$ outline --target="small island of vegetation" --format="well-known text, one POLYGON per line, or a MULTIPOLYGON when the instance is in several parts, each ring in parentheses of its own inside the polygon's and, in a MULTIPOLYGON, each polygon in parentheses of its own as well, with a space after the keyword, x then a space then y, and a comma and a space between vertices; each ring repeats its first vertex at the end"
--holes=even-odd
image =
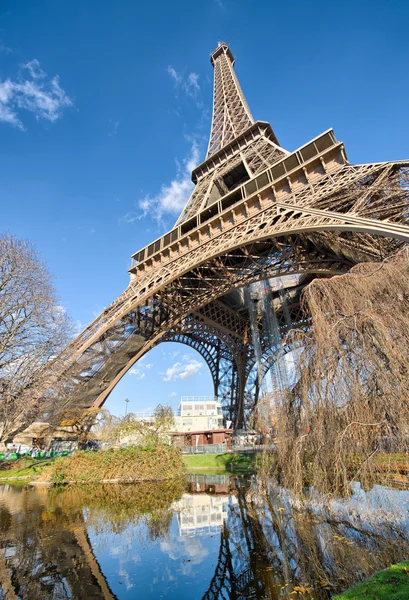
POLYGON ((79 451, 70 456, 61 456, 44 469, 39 478, 39 482, 58 483, 156 481, 176 478, 183 475, 184 468, 181 450, 172 445, 169 433, 174 425, 172 409, 159 405, 156 409, 150 422, 134 418, 132 414, 122 418, 115 417, 106 411, 94 412, 93 419, 86 415, 72 415, 71 419, 67 416, 64 422, 67 427, 82 431, 81 437, 84 444, 92 429, 92 435, 98 439, 103 447, 97 451, 79 451), (88 425, 81 428, 81 421, 88 425))
POLYGON ((124 448, 111 448, 103 451, 95 452, 80 451, 68 457, 58 457, 41 475, 39 480, 44 482, 59 483, 97 482, 156 481, 175 478, 183 475, 183 462, 180 450, 165 444, 159 444, 155 446, 131 446, 124 448))

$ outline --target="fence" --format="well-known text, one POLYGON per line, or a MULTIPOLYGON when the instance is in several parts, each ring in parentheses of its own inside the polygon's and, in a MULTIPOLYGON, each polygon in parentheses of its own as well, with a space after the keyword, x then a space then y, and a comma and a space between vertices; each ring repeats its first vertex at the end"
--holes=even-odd
POLYGON ((232 450, 234 452, 236 452, 244 454, 251 454, 263 452, 264 450, 269 451, 267 450, 272 450, 275 448, 271 445, 234 445, 233 443, 232 450))
POLYGON ((209 444, 207 445, 185 446, 181 449, 183 454, 221 454, 226 452, 226 444, 209 444))

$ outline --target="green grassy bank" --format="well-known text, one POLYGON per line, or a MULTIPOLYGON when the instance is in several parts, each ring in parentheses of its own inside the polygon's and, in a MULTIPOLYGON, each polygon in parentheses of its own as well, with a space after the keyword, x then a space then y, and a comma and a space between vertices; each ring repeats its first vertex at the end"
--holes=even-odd
MULTIPOLYGON (((127 448, 95 453, 79 452, 70 457, 34 459, 30 457, 21 458, 15 461, 4 461, 0 463, 0 482, 15 478, 38 479, 54 482, 83 479, 85 481, 93 481, 101 479, 131 478, 147 480, 157 478, 166 478, 169 473, 175 472, 175 462, 169 472, 169 455, 166 456, 162 465, 158 465, 155 456, 144 451, 127 448), (148 471, 153 468, 154 478, 148 471)), ((227 453, 215 455, 184 455, 182 460, 176 458, 178 475, 182 470, 189 471, 217 472, 224 470, 232 471, 253 470, 257 468, 257 459, 256 455, 231 454, 227 453)))
MULTIPOLYGON (((255 470, 261 466, 263 459, 262 455, 234 454, 227 453, 223 454, 193 455, 183 455, 182 466, 187 471, 201 471, 242 470, 255 470)), ((34 459, 30 457, 26 457, 13 461, 0 461, 0 481, 18 477, 23 477, 37 479, 44 470, 56 461, 58 465, 65 464, 61 461, 67 461, 72 465, 71 460, 77 462, 79 456, 83 455, 84 453, 75 453, 75 459, 71 457, 34 459)), ((377 460, 379 467, 379 476, 385 479, 385 483, 408 484, 408 456, 395 454, 380 454, 377 460)), ((102 456, 106 453, 85 453, 90 459, 90 464, 95 465, 94 460, 99 461, 94 456, 102 456)), ((110 467, 110 474, 112 478, 119 477, 119 475, 115 476, 110 467)), ((119 472, 123 472, 118 464, 119 472)), ((104 462, 105 458, 100 460, 104 462)))
POLYGON ((183 456, 184 465, 187 471, 194 470, 229 470, 256 469, 256 455, 234 454, 227 453, 223 454, 186 455, 183 456))
POLYGON ((333 600, 408 600, 409 596, 409 560, 392 566, 389 568, 378 573, 372 577, 360 583, 341 594, 333 598, 333 600))
POLYGON ((46 458, 34 459, 30 457, 25 457, 14 461, 4 461, 0 462, 0 481, 18 477, 37 478, 46 467, 50 466, 55 459, 46 458))

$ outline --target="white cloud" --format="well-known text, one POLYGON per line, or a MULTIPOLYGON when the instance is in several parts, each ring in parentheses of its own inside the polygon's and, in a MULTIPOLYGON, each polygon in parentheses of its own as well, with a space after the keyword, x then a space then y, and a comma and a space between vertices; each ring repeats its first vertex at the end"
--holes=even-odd
POLYGON ((26 63, 22 65, 22 69, 26 69, 29 71, 30 75, 33 79, 41 79, 46 77, 46 73, 41 69, 39 61, 37 59, 33 59, 33 60, 26 63))
POLYGON ((120 545, 114 546, 116 545, 111 545, 109 549, 109 555, 112 556, 120 556, 123 552, 123 547, 120 545))
MULTIPOLYGON (((185 77, 181 74, 176 71, 173 67, 169 65, 167 71, 174 83, 174 87, 179 90, 181 90, 188 96, 196 100, 201 89, 198 81, 199 79, 199 73, 191 72, 185 77)), ((201 102, 199 107, 201 107, 201 102)))
POLYGON ((146 196, 137 203, 138 212, 132 211, 127 213, 122 217, 121 221, 131 224, 145 217, 150 217, 160 222, 165 214, 179 214, 183 209, 190 195, 193 188, 193 184, 191 180, 191 171, 196 167, 199 162, 199 148, 195 140, 193 140, 190 153, 183 161, 182 166, 177 162, 177 175, 170 183, 162 185, 160 192, 155 196, 146 196))
POLYGON ((162 552, 168 555, 171 560, 179 560, 182 558, 189 557, 189 563, 195 565, 200 564, 208 554, 208 550, 203 543, 198 537, 192 537, 182 536, 179 538, 173 539, 165 539, 160 542, 160 548, 162 552))
POLYGON ((166 382, 178 380, 185 380, 190 378, 199 373, 200 369, 202 368, 203 364, 195 359, 184 357, 185 361, 184 363, 180 362, 177 362, 172 366, 167 369, 163 379, 166 382))
POLYGON ((174 391, 172 392, 169 394, 168 393, 168 397, 173 397, 177 396, 177 393, 174 391))
POLYGON ((129 372, 129 374, 135 376, 136 379, 141 379, 145 377, 145 373, 138 368, 131 368, 129 372))
POLYGON ((200 90, 200 86, 198 82, 199 76, 197 73, 192 72, 188 76, 185 86, 185 90, 187 94, 192 96, 195 97, 196 95, 200 90))
POLYGON ((170 66, 169 65, 167 71, 175 83, 175 85, 179 85, 182 81, 182 76, 178 74, 174 68, 170 66))
POLYGON ((12 49, 4 44, 5 43, 0 42, 0 53, 3 53, 7 55, 9 54, 13 54, 14 53, 12 49))
POLYGON ((135 376, 135 378, 139 380, 145 377, 146 373, 146 370, 150 370, 153 366, 152 362, 146 364, 142 362, 142 358, 137 364, 137 365, 129 370, 129 375, 135 376))
POLYGON ((30 78, 19 77, 14 81, 9 78, 0 82, 0 121, 8 123, 22 130, 26 130, 18 114, 24 110, 33 113, 37 120, 43 119, 54 122, 62 116, 63 109, 74 104, 61 87, 57 75, 49 81, 36 58, 22 65, 23 71, 28 70, 30 78))

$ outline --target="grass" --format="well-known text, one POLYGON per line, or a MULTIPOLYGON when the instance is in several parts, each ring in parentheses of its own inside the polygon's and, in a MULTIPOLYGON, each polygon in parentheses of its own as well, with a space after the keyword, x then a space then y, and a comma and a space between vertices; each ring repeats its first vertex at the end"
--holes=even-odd
POLYGON ((333 600, 408 600, 409 596, 409 560, 392 566, 391 567, 376 574, 372 577, 356 585, 340 595, 336 596, 333 600))
MULTIPOLYGON (((409 473, 409 454, 399 453, 394 453, 380 452, 375 454, 372 460, 375 467, 377 469, 381 472, 388 470, 398 472, 409 473)), ((365 457, 351 454, 350 461, 351 466, 356 466, 360 464, 365 457)))
POLYGON ((251 455, 226 453, 224 454, 185 455, 183 458, 186 470, 193 470, 197 469, 204 470, 227 470, 256 469, 256 455, 251 455))
POLYGON ((46 467, 47 467, 56 459, 44 458, 36 459, 29 457, 25 457, 12 461, 0 461, 0 481, 16 477, 36 477, 40 475, 46 467))
POLYGON ((409 454, 385 453, 381 453, 375 456, 375 463, 379 470, 389 470, 397 472, 405 473, 409 473, 409 454))
MULTIPOLYGON (((89 480, 108 479, 113 478, 132 477, 132 471, 136 476, 134 466, 128 471, 130 457, 126 451, 123 456, 114 456, 110 450, 108 456, 104 453, 77 453, 74 458, 69 457, 34 459, 30 457, 21 458, 15 461, 6 461, 0 462, 0 481, 5 481, 15 477, 24 477, 36 479, 45 471, 43 479, 49 479, 55 482, 80 479, 89 480), (124 473, 121 463, 122 459, 127 466, 124 473), (102 469, 104 475, 99 477, 97 472, 102 469)), ((184 455, 183 460, 184 466, 187 471, 193 470, 203 470, 216 473, 225 470, 231 471, 257 468, 255 455, 234 454, 226 453, 217 455, 212 454, 206 455, 184 455)), ((131 463, 135 462, 131 457, 131 463)), ((161 472, 165 471, 165 467, 161 472)))
POLYGON ((171 479, 183 475, 183 462, 180 450, 166 445, 159 445, 155 446, 130 446, 126 448, 113 448, 98 452, 78 452, 71 456, 58 458, 41 474, 40 481, 53 483, 96 482, 111 480, 128 481, 151 481, 171 479))
MULTIPOLYGON (((257 455, 235 454, 226 453, 216 455, 212 454, 204 455, 184 455, 183 462, 186 470, 204 470, 217 472, 221 470, 227 470, 256 469, 261 467, 262 457, 257 455)), ((34 459, 30 457, 26 457, 13 461, 0 461, 0 480, 7 480, 13 477, 19 477, 36 478, 41 475, 45 468, 53 464, 56 459, 50 458, 34 459)), ((390 477, 394 474, 402 479, 406 481, 407 475, 403 475, 408 467, 409 459, 408 455, 394 454, 380 454, 375 458, 381 474, 387 470, 390 477)), ((68 460, 67 456, 59 460, 68 460)))

